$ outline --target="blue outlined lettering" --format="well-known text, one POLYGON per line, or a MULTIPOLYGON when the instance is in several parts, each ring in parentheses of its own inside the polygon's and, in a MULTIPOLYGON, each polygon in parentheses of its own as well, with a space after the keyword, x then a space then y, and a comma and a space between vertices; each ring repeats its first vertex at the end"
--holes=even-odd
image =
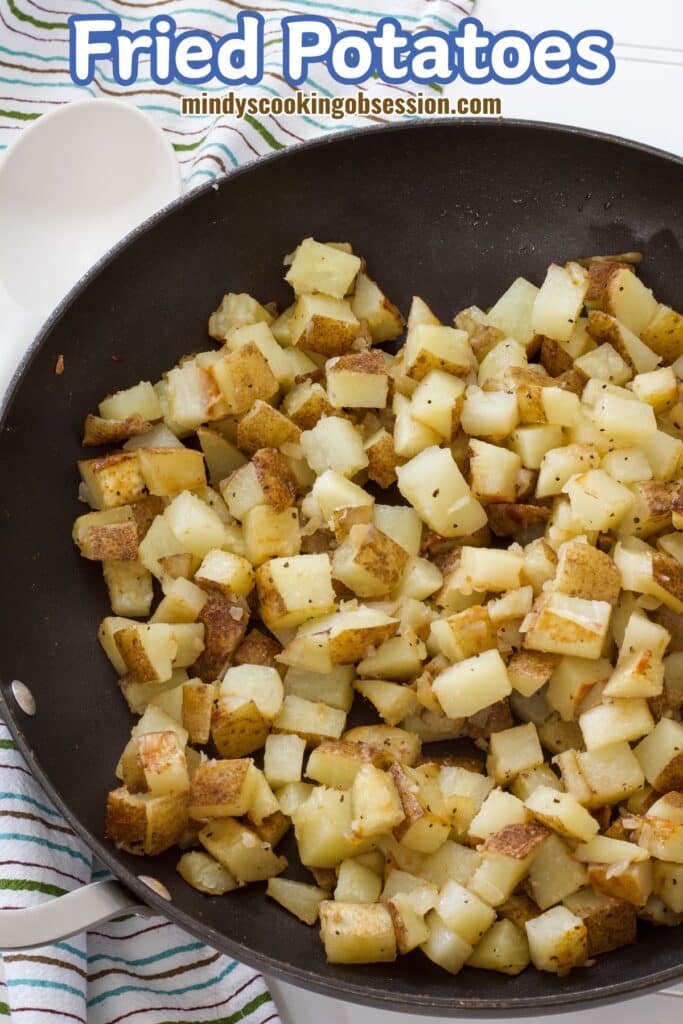
MULTIPOLYGON (((371 29, 339 29, 331 19, 316 15, 292 15, 280 19, 283 37, 282 70, 285 80, 295 87, 304 84, 315 67, 323 65, 336 83, 358 85, 373 77, 388 83, 448 84, 456 80, 475 85, 492 82, 511 86, 532 78, 550 86, 574 80, 586 85, 600 85, 612 77, 616 68, 613 37, 603 30, 585 30, 574 37, 561 30, 547 30, 534 36, 513 29, 490 34, 477 18, 465 17, 453 31, 422 29, 408 33, 398 18, 384 17, 371 29)), ((242 10, 236 16, 236 30, 218 38, 202 30, 180 30, 171 15, 156 15, 145 30, 127 31, 118 15, 76 15, 69 17, 70 71, 72 81, 83 86, 93 81, 98 63, 108 62, 114 81, 125 86, 137 81, 141 57, 149 60, 151 79, 160 84, 177 83, 202 84, 214 80, 235 86, 259 84, 264 74, 265 19, 262 14, 242 10)))

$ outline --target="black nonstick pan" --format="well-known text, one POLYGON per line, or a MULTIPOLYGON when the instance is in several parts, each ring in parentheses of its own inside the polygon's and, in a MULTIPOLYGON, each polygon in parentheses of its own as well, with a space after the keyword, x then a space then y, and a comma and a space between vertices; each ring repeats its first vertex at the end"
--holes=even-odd
POLYGON ((71 522, 84 508, 75 500, 82 423, 102 395, 142 379, 155 379, 184 353, 207 348, 206 318, 226 290, 252 292, 264 301, 287 299, 278 260, 304 237, 351 240, 389 294, 406 311, 412 292, 422 295, 445 320, 467 305, 489 306, 518 274, 540 282, 549 262, 592 254, 644 250, 643 277, 662 301, 680 308, 683 297, 683 161, 642 147, 581 131, 525 123, 468 121, 420 123, 337 136, 257 163, 191 195, 137 231, 83 281, 47 326, 11 387, 4 410, 1 437, 0 559, 2 586, 0 625, 0 711, 43 785, 80 835, 132 893, 209 944, 268 973, 325 994, 400 1011, 447 1016, 547 1013, 620 998, 663 986, 683 973, 683 934, 678 930, 641 926, 638 944, 601 957, 596 965, 560 979, 530 969, 513 979, 469 969, 452 978, 415 953, 392 964, 352 968, 326 965, 318 936, 264 897, 260 885, 212 900, 183 884, 176 872, 177 851, 150 862, 121 853, 103 839, 105 794, 116 783, 112 772, 132 723, 113 674, 96 641, 97 624, 108 609, 99 568, 82 562, 70 541, 71 522), (10 686, 20 679, 34 694, 37 711, 30 717, 19 708, 10 686), (151 874, 166 885, 173 899, 166 903, 138 879, 151 874), (58 355, 64 358, 64 374, 54 374, 58 355))

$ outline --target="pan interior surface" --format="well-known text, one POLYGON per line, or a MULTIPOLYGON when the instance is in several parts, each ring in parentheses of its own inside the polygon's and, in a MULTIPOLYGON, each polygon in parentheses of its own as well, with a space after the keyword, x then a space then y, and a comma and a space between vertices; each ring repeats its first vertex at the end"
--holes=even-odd
POLYGON ((96 643, 96 627, 109 608, 98 564, 83 562, 69 541, 73 519, 85 509, 76 499, 82 423, 104 394, 142 380, 155 380, 183 354, 208 348, 206 321, 225 291, 250 292, 263 301, 288 299, 278 261, 304 237, 351 241, 389 296, 406 312, 413 292, 422 296, 446 323, 458 309, 474 304, 488 308, 517 275, 540 282, 550 261, 640 249, 647 254, 641 275, 662 302, 681 307, 679 283, 683 278, 683 163, 602 137, 533 125, 465 122, 412 125, 392 130, 338 136, 334 141, 296 149, 196 193, 136 236, 90 279, 50 327, 29 362, 7 408, 0 441, 3 481, 0 538, 4 588, 0 626, 0 678, 6 714, 32 766, 89 844, 126 883, 154 904, 137 873, 153 874, 166 884, 174 900, 162 908, 208 943, 272 973, 328 994, 394 1009, 447 1016, 545 1013, 666 983, 683 969, 680 933, 642 927, 640 941, 562 979, 528 970, 515 979, 466 969, 454 979, 415 953, 392 964, 349 968, 327 965, 318 936, 265 897, 259 885, 215 900, 199 895, 176 875, 177 850, 150 863, 122 853, 103 841, 105 795, 116 783, 113 770, 132 724, 113 672, 96 643), (38 706, 35 717, 22 716, 10 694, 15 678, 30 686, 38 706), (64 374, 54 374, 58 355, 64 356, 64 374))

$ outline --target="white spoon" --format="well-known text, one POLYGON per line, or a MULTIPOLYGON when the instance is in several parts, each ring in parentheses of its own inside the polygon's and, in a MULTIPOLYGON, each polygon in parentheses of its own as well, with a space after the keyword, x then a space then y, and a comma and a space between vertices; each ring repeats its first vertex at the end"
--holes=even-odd
POLYGON ((181 194, 180 169, 172 148, 159 127, 137 108, 116 100, 98 99, 69 103, 42 117, 20 135, 0 164, 0 393, 41 323, 86 270, 132 229, 181 194))

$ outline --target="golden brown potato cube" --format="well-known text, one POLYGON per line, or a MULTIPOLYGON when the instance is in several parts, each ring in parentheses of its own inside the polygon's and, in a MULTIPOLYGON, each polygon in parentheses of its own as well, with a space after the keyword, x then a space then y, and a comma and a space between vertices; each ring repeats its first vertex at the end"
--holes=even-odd
POLYGON ((380 428, 364 442, 364 447, 368 460, 367 472, 369 479, 386 489, 397 480, 396 467, 405 460, 398 456, 395 449, 393 436, 384 428, 380 428))
POLYGON ((251 563, 244 557, 218 549, 212 549, 204 558, 194 577, 195 584, 207 591, 215 589, 226 595, 231 594, 246 598, 255 585, 255 577, 251 563))
POLYGON ((634 369, 636 373, 643 373, 653 371, 662 360, 636 335, 617 319, 609 314, 601 311, 590 311, 587 331, 598 344, 609 343, 626 363, 634 369))
POLYGON ((320 383, 309 381, 302 381, 293 388, 286 396, 282 404, 282 412, 302 430, 311 430, 323 416, 332 415, 334 411, 327 394, 320 383))
POLYGON ((84 447, 92 446, 96 447, 113 444, 117 444, 131 437, 146 433, 153 426, 150 422, 142 419, 139 415, 135 414, 123 420, 115 419, 108 419, 88 414, 86 418, 82 443, 84 447))
POLYGON ((347 538, 335 551, 332 560, 332 576, 342 582, 361 597, 367 598, 384 596, 398 585, 409 558, 406 550, 371 524, 359 524, 352 527, 347 538))
POLYGON ((361 352, 353 352, 328 360, 326 364, 326 378, 329 400, 334 409, 345 408, 383 409, 387 406, 388 388, 388 371, 384 356, 380 351, 368 350, 361 352))
POLYGON ((404 817, 392 830, 396 839, 405 846, 419 853, 428 854, 434 853, 447 840, 450 830, 450 823, 447 818, 443 797, 436 781, 428 779, 420 771, 394 762, 390 767, 389 772, 398 793, 404 817))
POLYGON ((170 624, 135 624, 135 626, 125 627, 114 634, 114 641, 128 672, 136 681, 163 682, 171 678, 173 662, 177 653, 178 646, 170 624))
POLYGON ((273 314, 250 295, 243 293, 228 293, 223 296, 220 304, 209 319, 208 330, 209 335, 217 340, 225 340, 230 331, 236 327, 262 322, 269 324, 273 321, 273 314))
POLYGON ((182 855, 177 865, 177 871, 186 882, 194 888, 207 895, 223 895, 236 889, 239 885, 232 874, 212 857, 203 851, 190 851, 182 855))
POLYGON ((281 454, 275 448, 265 448, 257 451, 253 456, 251 462, 241 467, 220 483, 220 490, 231 514, 240 521, 248 511, 260 505, 267 505, 280 512, 294 504, 297 492, 297 482, 289 466, 281 454))
POLYGON ((343 903, 336 901, 324 901, 320 904, 321 936, 329 963, 369 963, 395 961, 397 953, 396 940, 391 914, 386 906, 380 903, 370 904, 343 903))
POLYGON ((400 764, 411 766, 415 765, 421 753, 421 740, 416 734, 401 728, 378 724, 379 725, 358 726, 346 731, 343 736, 344 741, 364 744, 371 748, 380 751, 400 764))
POLYGON ((490 528, 497 537, 513 536, 533 525, 549 521, 551 510, 545 506, 520 503, 516 502, 496 502, 487 507, 490 528))
POLYGON ((207 591, 207 599, 199 613, 197 621, 204 625, 204 650, 193 666, 193 673, 205 682, 210 683, 217 679, 222 673, 245 635, 249 619, 249 611, 245 600, 241 597, 224 594, 216 590, 207 591))
POLYGON ((104 561, 102 565, 104 578, 108 589, 111 608, 115 615, 137 617, 149 615, 153 595, 152 576, 138 561, 104 561))
POLYGON ((329 890, 293 880, 281 878, 270 878, 268 882, 266 894, 304 923, 310 925, 314 925, 318 919, 320 902, 329 899, 330 894, 329 890))
POLYGON ((528 649, 548 653, 563 654, 595 659, 600 658, 610 619, 611 605, 605 601, 586 600, 556 592, 544 593, 537 599, 531 612, 524 621, 523 628, 525 635, 524 646, 528 649))
POLYGON ((353 297, 351 301, 352 310, 358 319, 366 322, 373 341, 380 343, 391 340, 399 336, 402 332, 404 325, 403 317, 397 308, 388 298, 371 278, 361 271, 356 280, 353 297))
POLYGON ((236 817, 246 814, 250 807, 254 793, 256 776, 252 770, 254 761, 250 758, 239 759, 207 760, 200 763, 194 774, 190 788, 189 807, 190 816, 198 821, 205 818, 236 817))
POLYGON ((182 725, 188 731, 191 743, 206 744, 210 736, 212 711, 215 694, 215 688, 213 684, 207 684, 198 679, 192 679, 182 684, 182 725))
POLYGON ((476 362, 466 332, 455 328, 425 324, 420 324, 409 330, 404 349, 406 373, 415 380, 421 380, 432 370, 440 370, 458 376, 466 375, 476 362))
POLYGON ((588 288, 585 299, 586 307, 601 309, 603 305, 605 289, 610 278, 616 270, 634 271, 633 265, 622 261, 605 258, 591 259, 587 266, 588 276, 588 288))
POLYGON ((474 605, 461 612, 433 622, 431 628, 431 633, 438 645, 441 652, 451 661, 461 661, 496 647, 496 633, 486 607, 482 605, 474 605))
POLYGON ((78 466, 82 480, 85 485, 88 503, 95 509, 101 510, 129 504, 143 497, 146 492, 146 485, 140 469, 138 452, 118 452, 101 458, 79 461, 78 466))
POLYGON ((138 532, 138 541, 143 540, 156 517, 161 516, 164 510, 165 506, 163 499, 157 496, 147 495, 130 506, 134 516, 138 532))
POLYGON ((587 929, 588 953, 589 957, 596 956, 633 943, 636 939, 637 922, 635 909, 633 905, 623 900, 619 900, 588 887, 565 898, 563 902, 568 909, 582 920, 587 929))
POLYGON ((298 555, 301 548, 301 533, 299 521, 299 511, 295 508, 288 508, 278 512, 266 505, 259 505, 245 513, 243 521, 244 538, 247 558, 255 566, 261 565, 270 559, 298 555))
POLYGON ((668 363, 673 362, 683 354, 683 316, 669 307, 659 304, 655 314, 641 334, 642 341, 651 349, 658 354, 668 363))
POLYGON ((229 353, 208 367, 208 372, 213 378, 225 401, 229 415, 240 415, 248 411, 257 399, 268 399, 278 392, 278 383, 261 351, 253 341, 229 353))
POLYGON ((553 588, 567 595, 588 600, 603 601, 615 606, 621 590, 621 574, 610 557, 588 543, 576 540, 571 540, 562 545, 558 552, 558 564, 553 588))
POLYGON ((319 353, 328 357, 341 355, 350 350, 361 329, 361 324, 354 314, 349 303, 345 300, 324 295, 303 295, 298 298, 290 322, 290 335, 293 344, 308 351, 319 353))
POLYGON ((154 796, 164 796, 187 792, 189 788, 189 780, 185 752, 176 733, 172 731, 145 733, 137 737, 138 757, 145 779, 147 789, 154 796))
POLYGON ((244 883, 266 880, 282 872, 288 866, 286 858, 275 854, 270 845, 262 840, 251 828, 231 818, 210 821, 199 833, 199 839, 204 847, 214 858, 231 872, 239 882, 244 883))
POLYGON ((274 630, 300 625, 308 619, 326 615, 334 609, 336 602, 331 580, 331 564, 327 554, 315 555, 304 555, 272 559, 256 569, 256 579, 262 620, 269 629, 274 630))
POLYGON ((514 653, 507 666, 508 676, 513 689, 525 696, 530 697, 545 685, 549 681, 559 662, 559 656, 535 651, 520 650, 514 653))
POLYGON ((297 443, 301 434, 300 428, 286 416, 264 401, 257 399, 237 425, 237 445, 243 451, 251 455, 255 454, 259 449, 277 449, 288 443, 297 443))
POLYGON ((241 758, 263 747, 270 730, 270 721, 266 719, 253 701, 233 696, 226 696, 218 699, 213 705, 211 721, 211 737, 218 752, 225 758, 241 758))
POLYGON ((277 663, 276 657, 282 650, 282 646, 273 638, 266 635, 254 628, 247 635, 236 651, 233 660, 233 665, 239 665, 250 664, 278 669, 282 673, 285 669, 277 663))
POLYGON ((133 854, 155 856, 177 843, 188 823, 187 795, 153 796, 148 793, 131 794, 124 786, 110 792, 108 796, 106 834, 119 848, 133 854))
POLYGON ((322 740, 311 753, 306 768, 306 776, 323 785, 333 788, 350 789, 358 773, 365 763, 378 768, 385 768, 392 760, 381 750, 364 743, 345 740, 322 740))
POLYGON ((591 885, 597 890, 617 900, 625 902, 639 908, 645 906, 652 891, 653 887, 652 864, 650 860, 619 864, 589 864, 588 869, 588 875, 591 885))
POLYGON ((206 486, 206 475, 203 456, 201 452, 186 448, 162 447, 164 448, 140 448, 137 452, 140 470, 146 486, 150 494, 158 496, 172 496, 184 490, 196 490, 206 486))
POLYGON ((587 928, 583 921, 563 906, 555 906, 525 924, 532 963, 537 969, 564 976, 574 967, 580 966, 586 962, 588 955, 587 928))
POLYGON ((87 559, 98 561, 131 561, 136 560, 139 540, 136 521, 132 506, 125 505, 119 507, 88 513, 77 518, 74 523, 72 537, 82 556, 87 559))
POLYGON ((507 392, 515 394, 518 404, 520 423, 547 423, 543 400, 543 390, 548 387, 555 387, 556 383, 553 378, 543 373, 536 372, 529 367, 523 366, 509 366, 505 371, 503 380, 504 388, 507 392))

